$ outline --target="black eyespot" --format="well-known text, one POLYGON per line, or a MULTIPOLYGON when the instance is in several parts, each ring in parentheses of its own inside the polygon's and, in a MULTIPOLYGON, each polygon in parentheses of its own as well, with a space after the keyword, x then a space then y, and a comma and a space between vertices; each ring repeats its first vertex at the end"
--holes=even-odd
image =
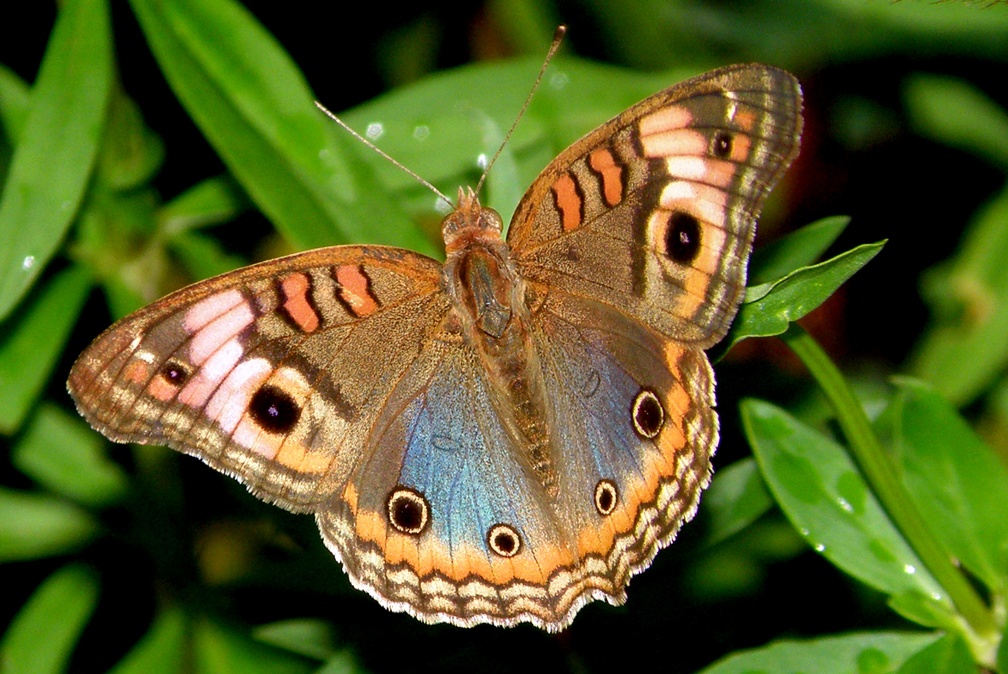
POLYGON ((733 135, 727 132, 720 132, 715 137, 713 141, 713 152, 715 156, 722 159, 730 156, 733 148, 733 135))
POLYGON ((409 535, 420 535, 428 525, 430 517, 430 509, 428 503, 422 494, 410 488, 400 486, 391 492, 387 501, 387 510, 390 523, 400 532, 409 535))
POLYGON ((603 479, 598 482, 595 489, 594 499, 596 508, 599 513, 604 516, 611 514, 615 509, 618 502, 618 492, 615 483, 609 480, 603 479))
POLYGON ((173 361, 169 361, 164 364, 159 373, 164 380, 173 386, 178 387, 184 384, 190 376, 188 370, 180 364, 173 361))
POLYGON ((664 411, 661 403, 655 393, 648 389, 642 389, 635 398, 632 407, 632 421, 636 433, 644 439, 653 439, 660 433, 664 420, 664 411))
POLYGON ((504 524, 497 524, 490 528, 487 539, 490 549, 495 553, 500 556, 508 558, 512 557, 518 553, 521 547, 521 539, 517 531, 513 528, 504 524))
POLYGON ((249 412, 254 421, 265 431, 273 433, 282 433, 289 432, 296 424, 300 416, 301 408, 287 392, 276 386, 268 384, 259 388, 252 397, 249 407, 249 412))
POLYGON ((699 254, 701 241, 701 227, 699 221, 692 215, 682 212, 676 212, 670 217, 667 227, 665 240, 666 248, 666 255, 675 262, 682 264, 688 264, 694 261, 699 254))

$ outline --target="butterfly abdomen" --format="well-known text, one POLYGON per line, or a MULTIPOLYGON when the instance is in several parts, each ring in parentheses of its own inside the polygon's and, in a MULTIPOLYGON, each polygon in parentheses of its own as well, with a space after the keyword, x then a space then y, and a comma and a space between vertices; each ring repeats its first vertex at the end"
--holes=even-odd
MULTIPOLYGON (((507 245, 500 237, 499 230, 487 229, 481 222, 497 222, 500 218, 490 209, 484 209, 474 200, 468 210, 461 212, 471 214, 469 223, 452 230, 460 245, 450 252, 445 267, 445 282, 462 326, 465 341, 476 351, 486 373, 494 406, 508 434, 537 480, 551 496, 556 496, 558 483, 549 449, 550 438, 544 381, 531 336, 531 317, 525 301, 525 285, 511 261, 507 245)), ((448 218, 459 216, 458 211, 448 218)))

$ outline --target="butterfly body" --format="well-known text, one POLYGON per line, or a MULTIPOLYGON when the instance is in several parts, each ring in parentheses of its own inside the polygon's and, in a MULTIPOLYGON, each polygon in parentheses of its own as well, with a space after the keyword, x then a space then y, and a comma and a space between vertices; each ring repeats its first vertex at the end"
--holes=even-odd
POLYGON ((112 440, 168 444, 242 480, 254 494, 293 511, 314 513, 326 545, 341 560, 352 582, 387 606, 432 622, 514 624, 525 620, 554 631, 567 625, 581 606, 594 598, 621 604, 630 577, 645 568, 693 513, 709 476, 717 435, 712 369, 703 351, 724 336, 745 287, 745 267, 761 202, 798 151, 800 90, 791 75, 765 66, 733 66, 689 80, 636 105, 571 146, 547 167, 523 197, 504 240, 501 217, 461 189, 455 209, 443 222, 446 263, 392 247, 343 246, 311 251, 255 265, 178 291, 110 327, 77 361, 67 383, 80 412, 112 440))

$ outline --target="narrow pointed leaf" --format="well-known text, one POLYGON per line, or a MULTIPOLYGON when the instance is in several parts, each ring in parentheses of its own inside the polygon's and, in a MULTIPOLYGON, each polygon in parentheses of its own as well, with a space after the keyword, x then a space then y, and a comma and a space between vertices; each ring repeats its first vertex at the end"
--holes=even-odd
POLYGON ((186 628, 186 616, 178 609, 169 609, 158 614, 152 626, 128 654, 111 669, 108 674, 148 674, 153 671, 162 674, 182 674, 188 671, 185 666, 189 649, 186 628))
POLYGON ((837 239, 851 221, 849 216, 834 216, 825 218, 809 224, 766 246, 762 246, 754 251, 749 266, 750 272, 749 285, 758 285, 780 279, 801 268, 815 263, 837 239))
POLYGON ((31 108, 18 142, 0 201, 0 283, 0 320, 5 319, 19 302, 57 249, 72 221, 85 192, 99 148, 112 80, 112 58, 108 8, 105 0, 70 0, 62 6, 31 95, 31 108))
POLYGON ((42 286, 40 290, 14 314, 0 324, 0 433, 10 434, 19 427, 43 390, 64 347, 66 339, 74 325, 91 288, 91 276, 81 267, 74 266, 62 271, 42 286))
POLYGON ((367 166, 346 150, 349 142, 316 108, 308 86, 286 52, 243 6, 230 0, 183 0, 167 3, 150 0, 132 0, 132 6, 158 62, 179 99, 256 204, 292 243, 304 249, 348 241, 395 244, 430 253, 435 246, 386 198, 367 166))
POLYGON ((723 351, 746 338, 772 336, 783 334, 790 323, 798 320, 819 306, 846 281, 878 254, 884 245, 885 241, 872 244, 864 244, 819 264, 799 269, 777 281, 747 288, 746 297, 733 323, 723 351))
POLYGON ((206 674, 307 674, 314 668, 303 658, 254 640, 249 636, 231 627, 206 619, 194 622, 194 653, 197 673, 206 674))
POLYGON ((20 138, 27 118, 30 105, 30 87, 15 72, 0 63, 0 126, 4 130, 0 137, 5 136, 7 140, 13 140, 16 145, 20 138))
POLYGON ((98 530, 97 522, 88 512, 62 498, 30 492, 17 491, 0 488, 0 562, 6 562, 41 558, 75 551, 93 538, 98 530))
POLYGON ((982 208, 970 223, 955 255, 951 260, 927 272, 923 278, 923 292, 936 318, 918 345, 912 367, 913 374, 928 381, 955 404, 961 405, 973 399, 995 380, 1008 364, 1008 322, 1008 190, 1003 190, 982 208))
POLYGON ((0 645, 0 659, 5 674, 57 674, 64 671, 71 652, 95 607, 98 599, 98 583, 94 576, 84 568, 73 566, 58 571, 45 580, 22 607, 9 626, 0 645))
POLYGON ((44 404, 33 417, 25 432, 12 451, 11 461, 19 470, 50 491, 63 495, 82 505, 97 507, 108 505, 122 498, 126 492, 128 480, 118 465, 111 461, 106 454, 106 443, 99 435, 94 433, 77 415, 73 416, 52 404, 44 404))
POLYGON ((936 140, 991 159, 1008 169, 1008 112, 980 91, 961 79, 922 74, 918 74, 908 81, 905 94, 910 120, 919 132, 936 140))

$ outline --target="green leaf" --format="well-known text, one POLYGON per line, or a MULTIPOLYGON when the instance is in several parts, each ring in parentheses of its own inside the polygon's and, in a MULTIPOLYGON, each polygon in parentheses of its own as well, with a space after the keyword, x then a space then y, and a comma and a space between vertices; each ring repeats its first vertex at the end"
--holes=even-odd
POLYGON ((30 87, 13 71, 0 63, 0 125, 3 129, 4 135, 16 145, 20 140, 30 107, 30 87))
POLYGON ((895 672, 908 658, 941 638, 939 633, 887 632, 865 632, 803 640, 782 640, 760 648, 737 652, 702 670, 700 674, 881 674, 895 672))
POLYGON ((11 461, 19 470, 50 490, 90 507, 101 507, 120 500, 126 492, 128 480, 118 465, 108 459, 105 452, 106 443, 76 416, 71 416, 53 404, 44 404, 34 416, 26 431, 12 451, 11 461))
POLYGON ((745 2, 733 7, 713 25, 710 14, 688 4, 662 5, 664 12, 655 14, 653 20, 665 17, 661 39, 682 49, 693 47, 683 58, 696 58, 695 54, 712 49, 712 39, 724 44, 745 45, 743 53, 758 54, 760 60, 809 72, 829 67, 832 63, 863 62, 883 54, 911 54, 919 58, 927 56, 947 59, 953 54, 969 54, 980 60, 1003 60, 1008 49, 1004 36, 1008 30, 1008 17, 1001 9, 968 0, 937 3, 921 0, 890 3, 864 2, 857 0, 819 0, 814 2, 788 3, 745 2))
MULTIPOLYGON (((473 185, 482 170, 478 157, 496 152, 498 141, 512 124, 541 64, 541 56, 502 63, 473 65, 438 74, 386 94, 341 114, 344 122, 363 133, 380 148, 453 198, 458 186, 473 185)), ((517 199, 547 164, 565 147, 629 106, 693 73, 682 69, 656 74, 645 74, 570 58, 557 58, 551 63, 545 79, 505 149, 516 161, 513 177, 503 179, 492 171, 489 178, 499 185, 506 183, 506 190, 490 189, 483 202, 498 211, 507 223, 517 204, 517 199)), ((370 153, 363 156, 391 189, 417 192, 424 213, 429 215, 434 198, 404 171, 370 153)))
POLYGON ((47 382, 88 295, 92 281, 84 268, 75 266, 62 271, 50 280, 16 313, 5 321, 0 332, 0 433, 10 434, 19 428, 47 382))
POLYGON ((930 75, 918 74, 911 78, 906 86, 905 97, 911 123, 919 133, 951 146, 960 148, 997 162, 1008 171, 1008 113, 976 88, 960 79, 930 75))
POLYGON ((849 575, 889 595, 918 594, 951 622, 952 609, 944 592, 891 522, 842 447, 772 404, 750 398, 741 404, 743 425, 767 484, 783 511, 812 547, 849 575))
POLYGON ((127 655, 110 670, 108 674, 147 674, 151 672, 162 674, 183 673, 188 671, 185 666, 190 645, 187 638, 187 622, 184 613, 177 609, 169 609, 159 613, 150 629, 130 651, 127 655))
POLYGON ((916 349, 911 368, 913 374, 932 383, 940 393, 957 405, 969 402, 991 384, 1008 363, 1008 341, 1004 337, 1008 332, 1008 190, 1004 190, 981 210, 970 224, 953 259, 927 272, 923 280, 923 293, 931 308, 935 319, 916 349))
POLYGON ((367 674, 370 670, 364 668, 359 665, 351 652, 346 649, 330 657, 323 666, 315 670, 314 674, 367 674))
POLYGON ((112 58, 108 11, 105 0, 69 0, 60 11, 32 93, 30 112, 16 149, 0 201, 0 239, 5 243, 0 249, 0 321, 7 317, 54 254, 70 225, 84 195, 101 140, 112 77, 112 58))
POLYGON ((56 674, 64 671, 74 646, 96 605, 98 597, 98 582, 92 573, 79 566, 71 566, 56 572, 43 582, 17 613, 0 643, 0 659, 5 674, 56 674))
POLYGON ((748 284, 754 286, 781 279, 801 268, 812 264, 821 257, 846 228, 850 221, 849 216, 831 216, 809 224, 768 245, 760 247, 754 251, 749 265, 750 271, 748 284))
POLYGON ((305 619, 292 619, 259 626, 253 630, 253 636, 258 640, 313 659, 324 660, 332 656, 336 650, 334 629, 330 623, 321 620, 305 619))
POLYGON ((1006 624, 1001 634, 1000 643, 997 651, 996 658, 998 670, 1000 673, 1008 672, 1008 621, 1006 624))
POLYGON ((703 497, 703 514, 709 520, 708 534, 708 543, 713 544, 722 541, 748 526, 772 508, 774 503, 762 479, 755 461, 751 457, 736 462, 720 470, 715 474, 710 487, 703 497))
POLYGON ((350 141, 314 107, 313 98, 305 80, 285 52, 245 8, 229 0, 186 0, 164 4, 153 0, 132 0, 131 4, 153 52, 176 95, 252 199, 290 241, 305 248, 349 241, 397 244, 431 254, 435 246, 384 196, 366 165, 344 149, 350 141))
POLYGON ((747 288, 745 299, 733 323, 724 347, 719 347, 718 352, 726 351, 735 344, 749 337, 763 337, 783 334, 790 323, 798 320, 819 306, 841 285, 877 255, 885 244, 881 242, 861 245, 819 264, 799 269, 776 281, 747 288))
POLYGON ((976 674, 978 668, 967 645, 958 634, 950 633, 933 642, 906 660, 898 670, 898 674, 976 674))
POLYGON ((165 237, 172 254, 180 260, 194 279, 206 279, 248 264, 247 260, 229 253, 214 239, 197 231, 203 228, 232 220, 247 207, 247 200, 240 188, 229 176, 221 176, 203 181, 163 206, 158 213, 159 226, 165 237))
POLYGON ((202 619, 194 622, 194 653, 197 667, 196 671, 205 674, 306 674, 313 669, 308 661, 257 641, 231 627, 215 622, 210 619, 202 619))
POLYGON ((947 401, 923 383, 902 378, 895 381, 899 391, 893 403, 895 411, 893 420, 897 427, 894 437, 901 455, 906 484, 916 505, 944 546, 972 573, 998 594, 1008 593, 1008 497, 1008 472, 1001 461, 947 401))
POLYGON ((74 551, 92 539, 98 530, 98 524, 91 515, 77 506, 55 497, 0 488, 0 562, 6 562, 40 558, 74 551))
POLYGON ((227 222, 238 216, 248 205, 245 195, 229 176, 219 176, 202 181, 162 206, 158 213, 159 225, 167 237, 171 238, 182 233, 216 224, 227 222))
POLYGON ((117 89, 111 98, 105 134, 99 155, 97 172, 103 189, 122 191, 142 187, 153 179, 163 164, 165 152, 164 143, 145 123, 141 112, 134 101, 117 89))
POLYGON ((207 279, 244 266, 248 263, 242 257, 227 253, 216 239, 201 234, 197 232, 184 232, 174 236, 169 245, 171 251, 179 260, 194 279, 207 279))

